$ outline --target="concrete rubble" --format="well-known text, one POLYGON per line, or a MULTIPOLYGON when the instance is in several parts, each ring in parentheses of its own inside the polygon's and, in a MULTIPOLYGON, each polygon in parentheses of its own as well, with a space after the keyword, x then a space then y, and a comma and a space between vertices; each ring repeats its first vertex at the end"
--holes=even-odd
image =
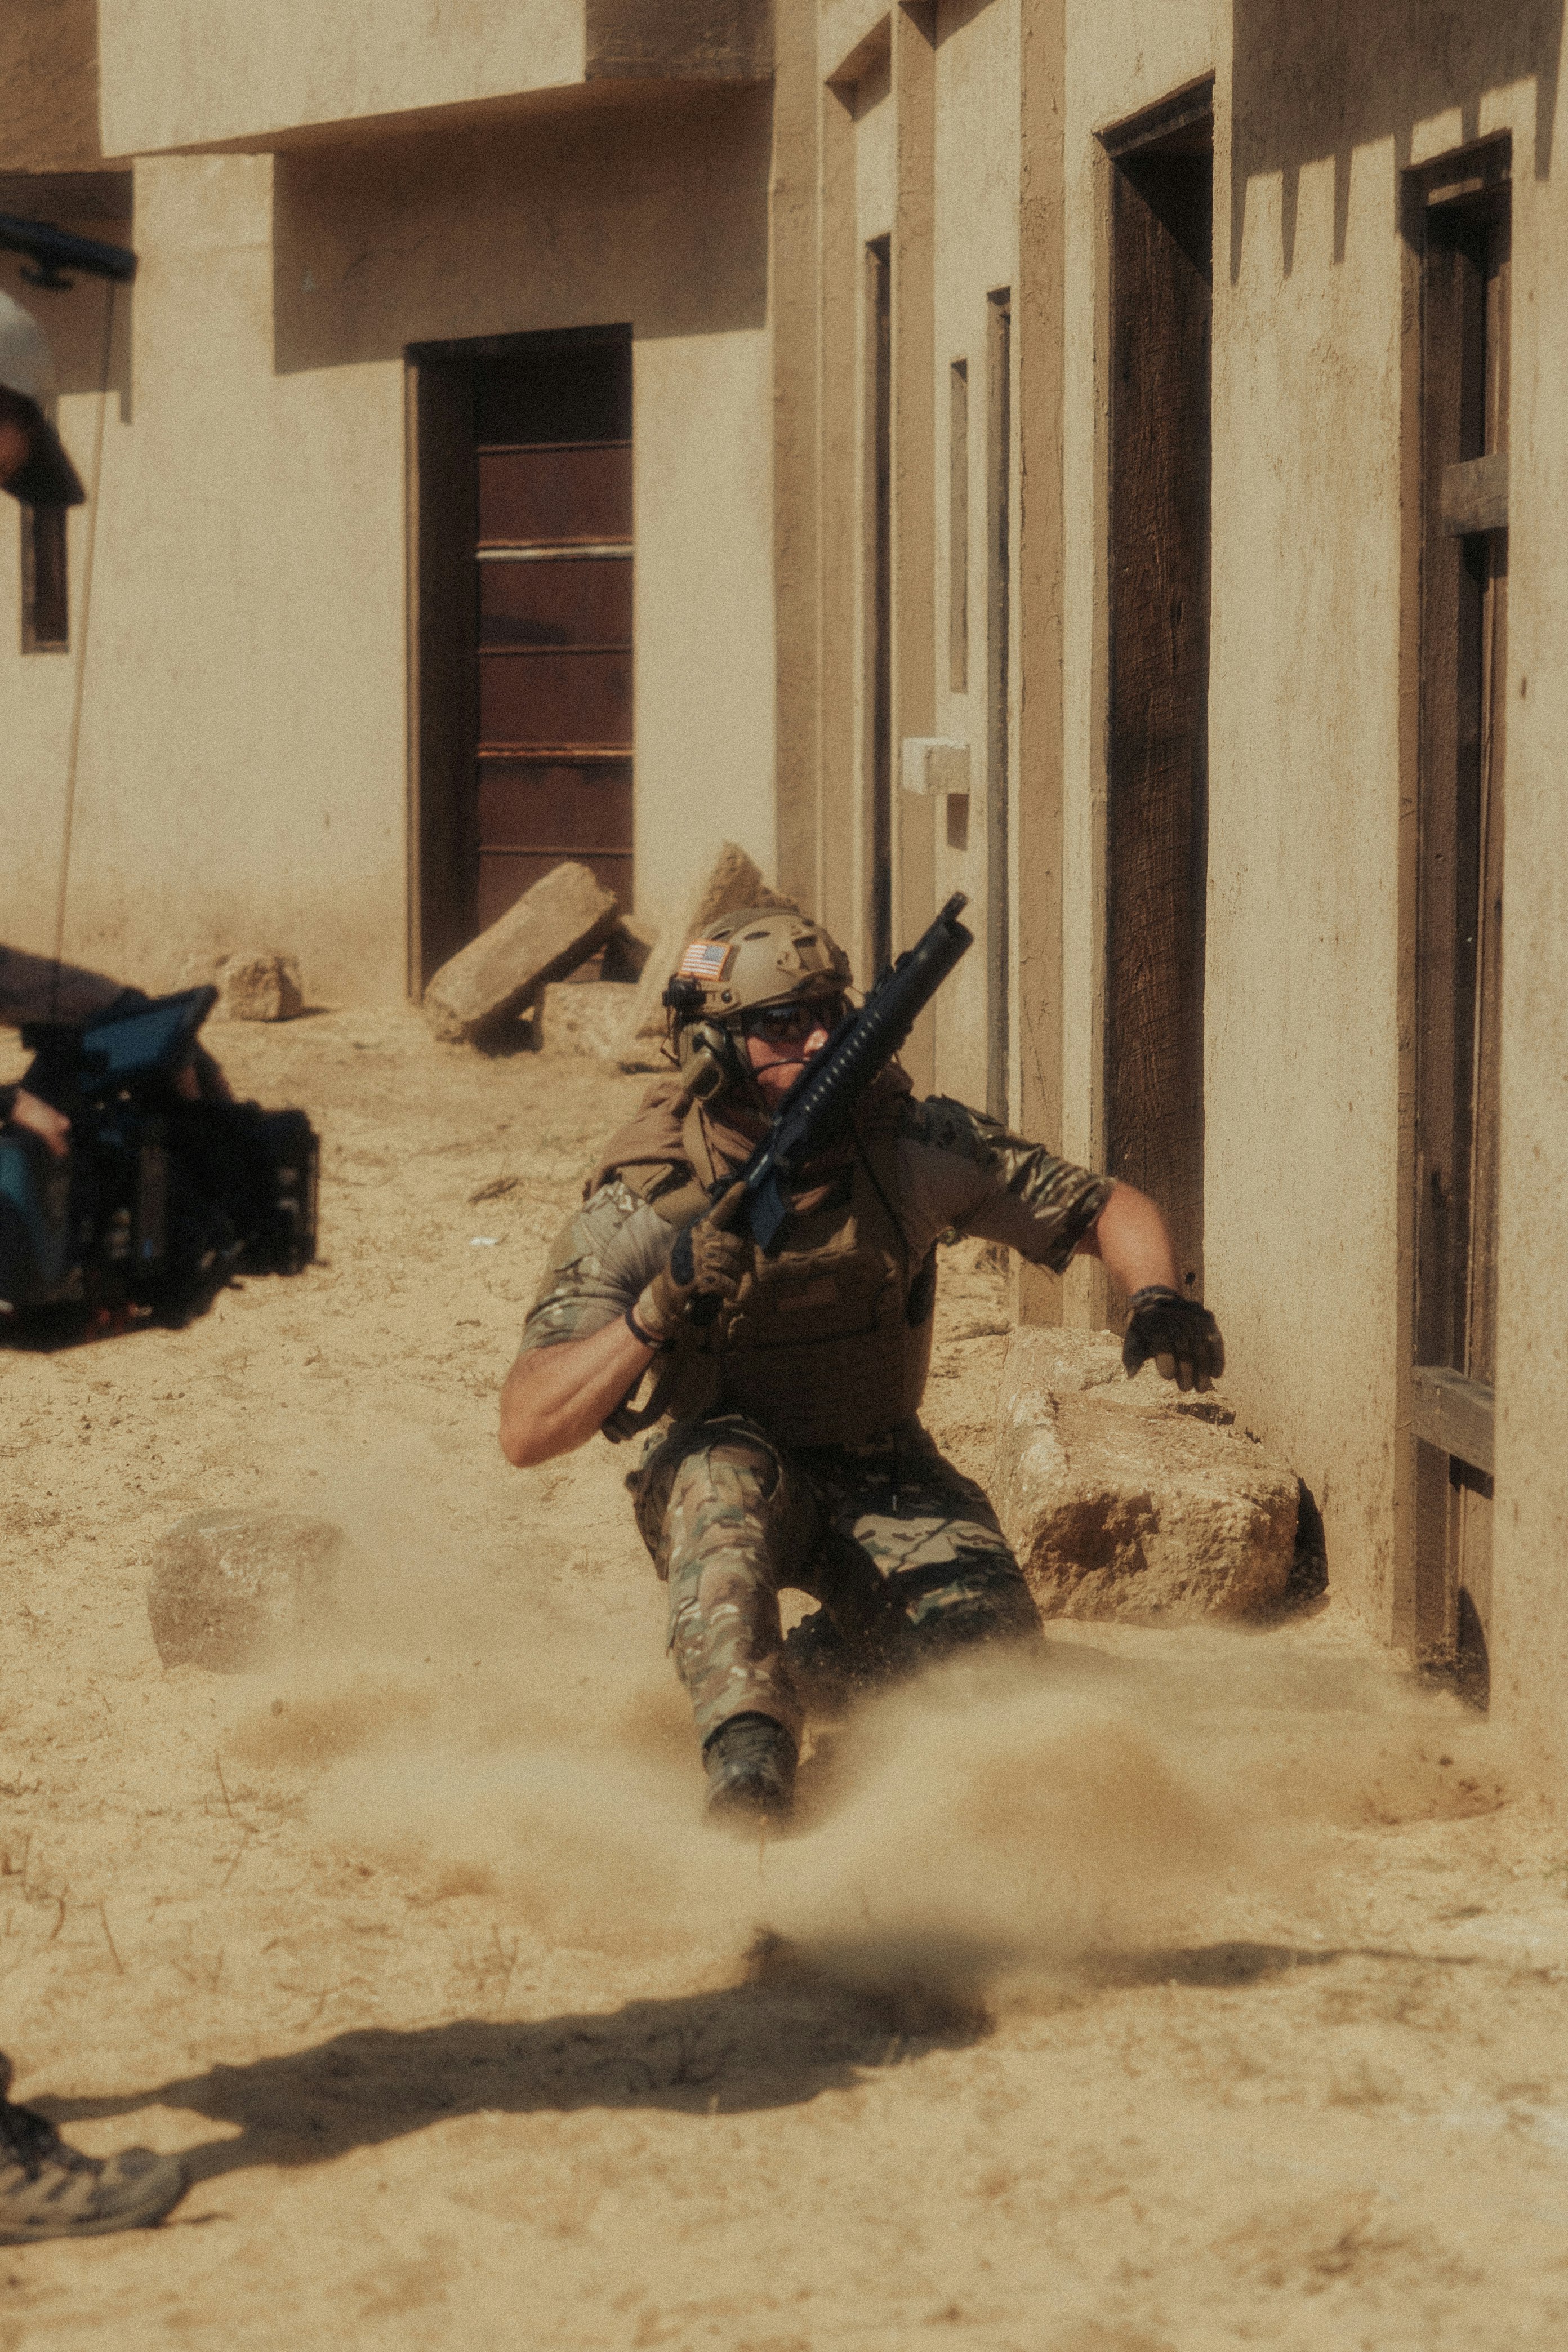
POLYGON ((154 1643, 164 1666, 190 1664, 219 1672, 240 1672, 268 1666, 319 1623, 329 1603, 342 1530, 331 1522, 296 1514, 231 1509, 200 1511, 175 1524, 160 1545, 147 1591, 148 1611, 154 1643))
POLYGON ((247 950, 226 956, 218 962, 213 975, 219 992, 215 1013, 219 1019, 233 1021, 275 1022, 292 1018, 304 1009, 299 960, 269 950, 247 950))
POLYGON ((658 939, 653 928, 624 913, 604 946, 601 978, 607 982, 634 983, 643 975, 658 939))
POLYGON ((621 920, 617 901, 582 864, 568 861, 550 870, 494 923, 440 968, 426 988, 423 1004, 435 1034, 445 1042, 480 1042, 499 1032, 528 1007, 549 982, 561 980, 605 943, 621 920))
POLYGON ((595 984, 553 982, 543 991, 534 1015, 538 1044, 542 1051, 617 1059, 624 1040, 631 1002, 637 992, 635 983, 601 981, 595 984))
POLYGON ((646 964, 623 1038, 620 1057, 627 1067, 663 1067, 659 1053, 666 1033, 666 1016, 661 1002, 663 991, 685 945, 721 916, 745 907, 791 906, 795 903, 768 886, 754 861, 736 844, 725 842, 679 911, 678 918, 662 929, 646 964))
POLYGON ((990 1489, 1003 1525, 1045 1615, 1142 1621, 1246 1620, 1279 1604, 1290 1581, 1301 1489, 1295 1474, 1281 1458, 1236 1427, 1234 1410, 1218 1392, 1184 1395, 1148 1365, 1131 1381, 1123 1372, 1117 1334, 1052 1328, 1022 1328, 1013 1335, 1001 1386, 990 1489))

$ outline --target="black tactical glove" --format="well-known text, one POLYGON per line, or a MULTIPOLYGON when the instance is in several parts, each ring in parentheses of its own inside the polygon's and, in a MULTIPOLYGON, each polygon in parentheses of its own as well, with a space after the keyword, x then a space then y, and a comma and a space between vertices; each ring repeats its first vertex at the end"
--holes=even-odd
POLYGON ((744 1200, 745 1186, 738 1181, 710 1208, 677 1234, 668 1265, 647 1285, 626 1318, 636 1335, 660 1346, 671 1339, 699 1298, 711 1298, 716 1305, 733 1297, 751 1263, 751 1240, 727 1230, 744 1200))
POLYGON ((1205 1391, 1224 1373, 1224 1343, 1213 1313, 1200 1304, 1164 1286, 1149 1285, 1134 1294, 1121 1356, 1127 1375, 1135 1375, 1151 1357, 1163 1379, 1175 1379, 1181 1390, 1205 1391))

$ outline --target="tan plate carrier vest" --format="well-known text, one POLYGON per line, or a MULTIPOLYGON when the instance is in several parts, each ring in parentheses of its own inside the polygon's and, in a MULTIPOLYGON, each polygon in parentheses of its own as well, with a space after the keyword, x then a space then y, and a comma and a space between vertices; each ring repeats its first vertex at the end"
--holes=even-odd
MULTIPOLYGON (((710 1326, 684 1328, 659 1378, 647 1420, 670 1413, 678 1423, 728 1410, 751 1415, 784 1445, 794 1447, 860 1444, 918 1412, 930 1365, 934 1299, 934 1246, 921 1266, 913 1267, 899 1218, 896 1130, 880 1121, 857 1139, 848 1197, 837 1183, 827 1204, 790 1220, 783 1244, 772 1257, 753 1250, 752 1269, 710 1326)), ((695 1181, 658 1194, 650 1204, 678 1228, 701 1211, 716 1174, 699 1112, 692 1111, 682 1130, 682 1147, 695 1181)), ((622 1181, 646 1199, 667 1170, 636 1167, 620 1171, 622 1181)))

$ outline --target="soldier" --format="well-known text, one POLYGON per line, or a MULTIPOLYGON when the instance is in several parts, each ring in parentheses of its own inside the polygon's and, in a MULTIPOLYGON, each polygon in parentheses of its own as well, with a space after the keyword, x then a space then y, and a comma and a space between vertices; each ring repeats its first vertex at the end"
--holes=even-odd
POLYGON ((659 1423, 631 1486, 639 1531, 669 1592, 669 1649, 691 1698, 707 1772, 709 1812, 741 1826, 788 1819, 804 1711, 791 1654, 872 1671, 925 1663, 974 1643, 1038 1640, 1037 1607, 983 1489, 945 1461, 918 1419, 930 1356, 939 1241, 970 1234, 998 1241, 1059 1274, 1075 1253, 1098 1256, 1132 1301, 1124 1360, 1202 1389, 1224 1369, 1214 1318, 1183 1293, 1163 1216, 1134 1188, 1071 1165, 955 1100, 917 1097, 896 1064, 863 1097, 850 1134, 806 1171, 780 1248, 767 1258, 730 1230, 743 1188, 713 1191, 744 1164, 804 1065, 821 1050, 846 1009, 850 964, 820 924, 779 908, 731 915, 687 949, 668 997, 678 1075, 655 1083, 634 1120, 605 1146, 577 1213, 559 1235, 502 1393, 500 1445, 512 1464, 530 1467, 576 1448, 601 1428, 613 1439, 659 1423), (777 1601, 782 1587, 803 1590, 821 1606, 785 1644, 777 1601), (628 1402, 650 1366, 657 1377, 648 1407, 634 1415, 628 1402))

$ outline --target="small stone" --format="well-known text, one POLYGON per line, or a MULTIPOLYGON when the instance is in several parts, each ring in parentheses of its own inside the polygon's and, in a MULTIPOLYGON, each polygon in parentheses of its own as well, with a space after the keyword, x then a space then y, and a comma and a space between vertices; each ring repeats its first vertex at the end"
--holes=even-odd
POLYGON ((767 886, 756 863, 735 844, 727 841, 689 894, 677 919, 663 927, 643 970, 621 1054, 627 1066, 658 1066, 658 1050, 666 1034, 666 1016, 661 995, 687 944, 725 914, 748 907, 782 907, 795 904, 767 886))
POLYGON ((219 992, 216 1012, 219 1018, 233 1021, 278 1022, 294 1017, 304 1008, 299 961, 272 951, 250 950, 226 956, 217 965, 214 975, 219 992))
POLYGON ((424 1006, 435 1035, 447 1042, 479 1042, 500 1032, 552 982, 559 981, 603 946, 621 919, 617 901, 583 865, 568 861, 552 869, 519 898, 512 907, 437 972, 425 991, 424 1006))
POLYGON ((1291 1579, 1300 1489, 1297 1476, 1277 1454, 1235 1429, 1235 1410, 1217 1393, 1184 1395, 1147 1364, 1133 1381, 1123 1373, 1117 1335, 1033 1327, 1014 1333, 1004 1374, 990 1487, 1005 1528, 1045 1615, 1171 1622, 1253 1617, 1280 1603, 1291 1579))
POLYGON ((602 982, 586 983, 554 982, 544 989, 536 1015, 542 1051, 616 1059, 625 1034, 631 1001, 636 993, 636 984, 602 982))
POLYGON ((328 1603, 342 1529, 333 1523, 300 1515, 237 1510, 198 1511, 174 1526, 160 1546, 146 1597, 154 1644, 164 1665, 192 1664, 219 1672, 246 1672, 274 1663, 318 1623, 328 1603))

